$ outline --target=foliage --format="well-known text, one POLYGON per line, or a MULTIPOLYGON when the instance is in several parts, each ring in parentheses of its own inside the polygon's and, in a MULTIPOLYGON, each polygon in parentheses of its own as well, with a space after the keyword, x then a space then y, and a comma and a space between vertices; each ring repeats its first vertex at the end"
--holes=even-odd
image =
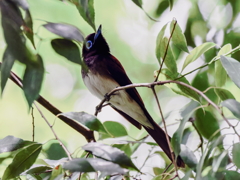
MULTIPOLYGON (((240 61, 239 57, 240 51, 240 36, 239 27, 235 29, 234 24, 239 14, 239 1, 221 1, 217 6, 224 8, 231 7, 232 13, 231 20, 226 24, 211 28, 211 15, 207 19, 201 12, 201 3, 194 0, 191 4, 191 9, 188 17, 185 32, 181 29, 177 17, 163 26, 156 37, 156 44, 155 55, 160 66, 155 67, 155 79, 147 85, 141 83, 135 86, 142 87, 155 87, 164 85, 179 96, 183 96, 189 99, 189 103, 182 107, 180 112, 181 118, 171 140, 171 147, 176 155, 180 155, 186 164, 186 168, 180 169, 156 167, 152 167, 153 179, 168 179, 173 178, 180 179, 239 179, 240 175, 236 169, 240 169, 240 147, 239 140, 240 136, 237 125, 233 125, 232 118, 240 120, 240 98, 238 94, 240 86, 240 61), (238 142, 231 142, 230 148, 223 143, 230 133, 238 136, 238 142), (194 146, 195 152, 188 148, 190 136, 194 134, 200 144, 194 146), (215 41, 216 37, 221 31, 224 35, 221 46, 215 41), (201 57, 205 63, 196 67, 196 63, 201 57), (216 32, 210 41, 207 37, 211 35, 210 30, 216 32), (224 134, 224 129, 231 130, 229 134, 224 134), (193 75, 194 79, 190 80, 187 75, 193 75), (233 92, 229 87, 233 87, 238 90, 233 92), (197 42, 197 38, 201 38, 201 43, 197 42)), ((52 144, 52 152, 47 152, 42 149, 44 143, 29 141, 8 135, 0 140, 0 153, 7 154, 4 158, 0 158, 0 162, 8 158, 12 160, 3 172, 2 180, 20 177, 25 177, 29 179, 79 179, 91 179, 95 176, 105 179, 137 179, 146 176, 142 170, 151 156, 160 156, 164 161, 166 167, 171 163, 161 151, 157 150, 157 144, 147 141, 145 137, 138 140, 130 141, 130 133, 123 124, 110 120, 103 123, 96 116, 104 106, 107 97, 97 106, 95 115, 84 112, 70 112, 60 113, 39 95, 43 83, 45 71, 44 65, 46 61, 39 52, 39 47, 35 42, 43 40, 38 35, 38 30, 33 28, 33 22, 31 8, 26 0, 0 0, 2 29, 6 45, 1 64, 1 92, 7 91, 6 84, 9 78, 22 88, 29 107, 36 106, 61 146, 52 144), (80 155, 72 155, 63 144, 46 118, 38 108, 35 102, 39 102, 52 113, 58 116, 61 120, 84 136, 88 143, 81 148, 84 152, 80 155), (142 148, 141 144, 151 148, 150 152, 142 166, 134 162, 134 153, 142 148), (22 80, 11 71, 16 60, 25 66, 22 80), (116 139, 115 143, 108 143, 109 138, 123 138, 122 142, 116 139), (56 153, 55 158, 43 158, 44 156, 50 157, 49 153, 56 153), (94 142, 96 134, 99 142, 94 142)), ((57 36, 49 40, 54 52, 81 67, 86 68, 81 56, 81 48, 84 41, 84 35, 79 28, 67 23, 44 21, 43 27, 57 36)), ((99 14, 95 13, 94 0, 71 0, 58 2, 64 5, 76 6, 79 14, 95 32, 96 29, 95 18, 99 14)), ((165 12, 174 9, 174 4, 180 1, 164 0, 158 3, 154 15, 147 13, 142 0, 131 0, 135 5, 143 11, 151 23, 159 23, 154 20, 165 12)))

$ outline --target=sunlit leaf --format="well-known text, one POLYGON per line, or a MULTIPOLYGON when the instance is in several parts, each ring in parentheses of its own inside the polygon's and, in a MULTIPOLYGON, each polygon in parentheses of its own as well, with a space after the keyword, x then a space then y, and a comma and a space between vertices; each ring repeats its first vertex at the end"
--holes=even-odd
POLYGON ((202 109, 198 109, 196 112, 196 121, 195 119, 194 123, 198 129, 202 136, 203 135, 206 139, 210 139, 213 134, 216 133, 215 136, 216 137, 217 137, 221 134, 218 132, 217 132, 219 129, 219 125, 217 119, 208 111, 203 111, 202 109))
POLYGON ((175 46, 183 51, 188 52, 186 53, 190 52, 188 51, 186 39, 180 27, 176 21, 177 20, 172 20, 171 24, 170 25, 170 32, 172 32, 173 30, 172 41, 175 46))
POLYGON ((207 51, 215 46, 216 44, 212 42, 207 42, 193 49, 190 53, 186 58, 183 65, 182 70, 183 71, 186 66, 191 63, 198 59, 199 57, 207 51))
POLYGON ((89 143, 84 146, 81 148, 87 151, 89 151, 96 156, 101 158, 115 163, 120 165, 121 167, 128 168, 139 171, 137 167, 136 167, 128 156, 122 151, 117 148, 108 145, 97 143, 89 143))
POLYGON ((181 145, 181 150, 180 155, 186 165, 192 169, 195 169, 197 165, 198 162, 196 157, 192 151, 186 146, 185 145, 181 145))
POLYGON ((55 23, 48 23, 44 25, 43 25, 46 29, 53 33, 58 35, 66 39, 78 41, 79 42, 83 42, 84 40, 84 38, 81 31, 76 27, 72 25, 67 24, 55 23))
POLYGON ((231 92, 226 89, 220 88, 215 88, 214 90, 218 97, 223 101, 229 99, 235 99, 235 98, 231 92))
POLYGON ((64 113, 59 114, 66 117, 68 117, 70 119, 76 120, 78 122, 89 128, 89 129, 93 131, 97 131, 105 133, 107 133, 107 132, 104 127, 102 123, 97 119, 97 117, 92 115, 85 112, 68 112, 64 113))
POLYGON ((162 168, 157 167, 153 167, 153 171, 155 175, 159 175, 163 173, 164 169, 162 168))
POLYGON ((173 54, 170 44, 167 48, 167 46, 169 39, 166 37, 164 37, 161 42, 160 51, 162 61, 164 60, 164 62, 166 66, 172 73, 176 73, 177 71, 177 67, 174 55, 173 54), (165 55, 166 52, 166 57, 165 55), (163 59, 164 57, 165 59, 163 59))
POLYGON ((13 136, 6 136, 6 137, 0 140, 0 153, 7 152, 15 151, 16 150, 25 147, 23 146, 27 146, 33 142, 27 141, 22 140, 24 139, 17 138, 13 136))
POLYGON ((232 158, 235 165, 239 168, 240 168, 240 157, 239 159, 240 155, 240 143, 235 143, 234 145, 233 143, 232 155, 233 153, 233 158, 232 158))
POLYGON ((40 144, 34 143, 36 144, 32 144, 24 148, 17 153, 13 159, 12 163, 6 168, 3 175, 2 180, 7 180, 13 178, 17 176, 21 173, 30 168, 37 158, 41 150, 42 146, 42 144, 40 144))
POLYGON ((52 169, 53 168, 49 166, 39 165, 34 165, 34 166, 30 168, 25 172, 23 173, 24 175, 27 174, 32 174, 43 173, 47 171, 52 169))
POLYGON ((62 180, 64 175, 64 172, 61 165, 59 165, 54 168, 53 169, 50 177, 49 180, 62 180))
MULTIPOLYGON (((222 65, 221 61, 219 60, 215 62, 215 85, 218 87, 222 87, 225 83, 227 79, 227 74, 225 70, 222 65)), ((232 48, 231 44, 226 44, 226 45, 222 47, 218 53, 217 57, 221 57, 220 56, 225 54, 229 52, 232 48)))
MULTIPOLYGON (((197 93, 189 88, 182 85, 177 84, 173 83, 170 84, 166 84, 164 85, 168 87, 172 89, 171 90, 177 94, 179 94, 187 97, 199 102, 199 97, 197 93)), ((161 81, 166 80, 172 80, 176 79, 179 73, 175 73, 175 74, 170 71, 171 70, 166 69, 162 69, 161 73, 159 77, 160 82, 161 81)), ((185 83, 188 84, 190 84, 185 77, 183 77, 179 79, 177 80, 185 83)))
POLYGON ((79 159, 74 159, 70 161, 64 163, 63 166, 64 169, 69 170, 72 172, 93 172, 98 171, 106 173, 106 175, 109 175, 114 173, 125 174, 126 172, 126 170, 122 168, 117 164, 97 158, 90 158, 86 159, 82 158, 77 158, 79 159))
POLYGON ((159 33, 157 37, 156 43, 156 47, 155 52, 157 58, 160 64, 161 64, 161 63, 160 59, 162 55, 160 49, 162 48, 160 48, 162 44, 162 40, 164 36, 167 25, 167 24, 163 26, 159 33))
POLYGON ((224 101, 220 104, 223 106, 229 109, 233 114, 233 115, 239 119, 240 119, 240 103, 234 99, 228 99, 224 101))
POLYGON ((44 68, 42 59, 40 55, 36 55, 36 56, 34 64, 31 64, 27 65, 27 66, 24 73, 23 82, 23 90, 28 103, 29 107, 31 107, 34 100, 36 100, 39 96, 39 94, 41 87, 44 75, 44 68))
POLYGON ((223 66, 229 76, 234 83, 240 88, 240 62, 230 57, 225 56, 221 56, 220 59, 223 66))
POLYGON ((116 137, 127 136, 128 134, 124 126, 121 124, 117 122, 113 121, 105 121, 103 124, 104 126, 110 134, 114 137, 116 137))

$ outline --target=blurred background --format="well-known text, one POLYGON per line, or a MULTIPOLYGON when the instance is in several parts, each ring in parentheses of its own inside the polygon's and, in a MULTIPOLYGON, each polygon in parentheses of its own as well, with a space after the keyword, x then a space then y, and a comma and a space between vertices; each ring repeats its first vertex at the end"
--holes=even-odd
MULTIPOLYGON (((95 12, 95 21, 97 28, 101 23, 103 28, 103 33, 110 47, 111 53, 120 60, 126 71, 133 83, 150 82, 154 81, 154 71, 158 69, 159 65, 155 56, 156 40, 158 33, 165 24, 175 18, 186 36, 189 50, 207 41, 215 42, 219 49, 223 44, 231 43, 234 47, 238 45, 240 41, 240 15, 239 13, 240 1, 230 0, 175 0, 172 11, 169 10, 168 1, 164 0, 143 0, 143 8, 145 12, 129 0, 99 0, 94 2, 95 12), (151 20, 148 15, 152 18, 156 20, 151 20)), ((34 24, 34 31, 37 36, 35 40, 38 52, 43 58, 45 69, 45 75, 43 85, 40 94, 51 103, 63 112, 78 111, 83 111, 94 114, 96 105, 100 102, 97 98, 90 94, 84 85, 81 76, 81 68, 79 65, 72 63, 55 53, 50 44, 51 40, 57 37, 41 26, 47 22, 64 23, 71 24, 78 27, 86 36, 94 31, 81 17, 75 6, 67 1, 49 0, 28 0, 34 24)), ((45 143, 43 148, 47 151, 55 141, 49 141, 49 139, 54 139, 54 136, 35 108, 32 115, 29 109, 22 90, 9 80, 0 99, 0 140, 9 134, 26 140, 32 140, 32 119, 34 115, 35 129, 35 141, 45 143)), ((158 93, 163 112, 169 126, 169 134, 172 135, 178 126, 178 123, 181 118, 179 112, 190 100, 185 97, 174 94, 171 90, 166 87, 157 87, 158 93)), ((39 105, 38 105, 49 121, 54 124, 54 129, 60 138, 72 153, 78 150, 81 155, 80 147, 86 143, 86 140, 78 133, 62 122, 39 105)), ((138 130, 132 126, 124 119, 110 108, 106 106, 98 116, 102 122, 109 120, 121 122, 127 128, 132 140, 142 138, 147 133, 138 130)), ((150 113, 157 122, 161 121, 160 115, 153 97, 151 90, 146 88, 138 88, 139 91, 150 113)), ((190 65, 184 70, 183 74, 211 60, 216 54, 217 50, 214 49, 190 65)), ((148 152, 148 148, 143 146, 135 162, 140 167, 148 152)), ((156 156, 155 160, 149 160, 143 172, 147 172, 148 168, 154 165, 163 166, 160 158, 156 156)), ((25 67, 21 63, 16 62, 12 70, 21 77, 25 67)), ((239 102, 240 96, 239 89, 232 84, 227 84, 228 87, 239 102)), ((177 63, 180 71, 187 53, 178 53, 177 63)), ((0 30, 0 55, 1 58, 6 47, 3 37, 2 31, 0 30)), ((0 178, 9 161, 5 160, 0 163, 0 178)), ((194 148, 200 142, 192 140, 197 136, 194 134, 190 139, 190 143, 194 148)), ((196 72, 187 76, 187 79, 191 82, 196 74, 196 72)), ((239 52, 232 57, 240 57, 239 52)), ((210 78, 212 82, 215 80, 210 78)))

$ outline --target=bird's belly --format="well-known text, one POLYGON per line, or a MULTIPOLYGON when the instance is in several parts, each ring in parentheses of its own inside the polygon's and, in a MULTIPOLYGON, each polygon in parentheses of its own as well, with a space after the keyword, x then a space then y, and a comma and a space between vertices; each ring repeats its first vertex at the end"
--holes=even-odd
MULTIPOLYGON (((122 91, 115 92, 110 98, 109 103, 110 103, 118 109, 127 114, 134 119, 143 125, 147 127, 148 127, 152 128, 152 124, 149 122, 142 109, 136 102, 137 101, 133 100, 125 90, 120 90, 122 91)), ((115 81, 105 77, 103 77, 97 74, 92 74, 90 71, 84 78, 84 82, 87 87, 92 94, 96 96, 100 99, 102 100, 106 94, 110 92, 112 90, 120 85, 115 81)))

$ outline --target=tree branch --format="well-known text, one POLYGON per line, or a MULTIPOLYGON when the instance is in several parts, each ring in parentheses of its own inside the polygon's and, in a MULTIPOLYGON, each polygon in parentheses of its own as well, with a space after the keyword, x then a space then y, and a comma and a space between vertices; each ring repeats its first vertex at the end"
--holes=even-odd
MULTIPOLYGON (((94 136, 93 131, 90 130, 81 125, 73 120, 68 118, 64 116, 59 115, 59 114, 63 113, 60 110, 55 107, 44 98, 41 96, 39 96, 39 97, 36 101, 49 111, 54 115, 56 116, 58 115, 58 118, 62 120, 63 122, 67 124, 81 134, 85 137, 88 142, 95 141, 95 137, 94 136)), ((22 82, 22 80, 14 73, 12 71, 9 78, 17 85, 21 88, 23 87, 22 82)), ((1 66, 1 62, 0 64, 1 66)))

